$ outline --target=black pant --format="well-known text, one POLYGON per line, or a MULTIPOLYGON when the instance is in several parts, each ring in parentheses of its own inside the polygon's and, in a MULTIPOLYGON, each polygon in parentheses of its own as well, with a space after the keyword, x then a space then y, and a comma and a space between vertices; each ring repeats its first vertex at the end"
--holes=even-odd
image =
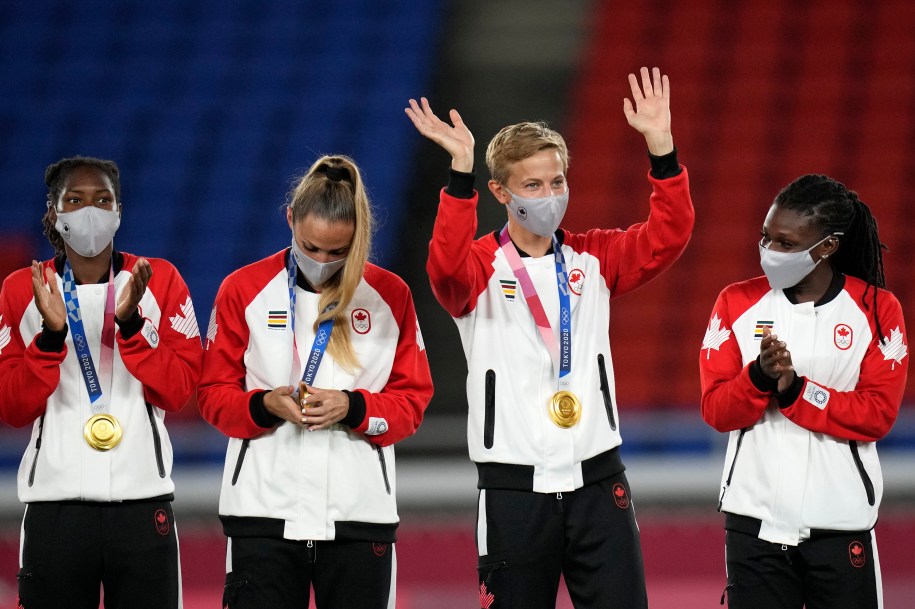
POLYGON ((119 503, 55 502, 32 503, 27 506, 23 524, 22 559, 18 576, 19 602, 23 609, 99 609, 100 586, 104 588, 105 609, 177 609, 180 605, 181 588, 177 537, 171 503, 168 499, 119 503))
POLYGON ((551 609, 555 606, 560 574, 564 577, 573 605, 578 609, 643 609, 647 607, 644 571, 637 524, 625 475, 621 474, 570 492, 545 494, 521 491, 487 489, 480 492, 477 536, 480 606, 489 609, 551 609))
POLYGON ((797 546, 786 546, 765 541, 749 534, 728 530, 726 534, 727 594, 729 609, 876 609, 881 604, 882 589, 876 543, 870 531, 852 532, 809 539, 797 546))
POLYGON ((249 537, 233 537, 228 540, 227 563, 231 570, 227 573, 222 606, 226 609, 308 609, 310 593, 309 587, 314 588, 317 609, 394 609, 396 561, 393 544, 368 542, 306 541, 249 537))

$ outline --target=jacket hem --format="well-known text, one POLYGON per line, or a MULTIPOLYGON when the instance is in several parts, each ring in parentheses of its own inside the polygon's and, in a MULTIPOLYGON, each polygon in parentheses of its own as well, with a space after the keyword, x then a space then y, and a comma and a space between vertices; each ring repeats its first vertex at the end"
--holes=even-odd
MULTIPOLYGON (((724 528, 729 531, 736 532, 758 537, 761 529, 762 521, 759 519, 743 515, 725 512, 725 523, 724 528)), ((833 529, 820 529, 814 528, 810 529, 810 535, 809 539, 814 539, 846 535, 850 533, 871 531, 873 527, 862 529, 841 530, 833 529)))
MULTIPOLYGON (((283 539, 286 525, 286 521, 280 519, 264 517, 219 515, 222 524, 224 535, 228 537, 263 537, 283 539)), ((396 530, 399 523, 372 523, 357 521, 340 521, 335 523, 335 532, 334 541, 366 541, 382 543, 396 543, 396 530)))
MULTIPOLYGON (((492 489, 533 491, 535 469, 533 465, 510 464, 493 462, 476 462, 478 473, 478 489, 492 489)), ((620 458, 618 446, 610 450, 580 462, 584 486, 615 476, 625 471, 625 466, 620 458)))

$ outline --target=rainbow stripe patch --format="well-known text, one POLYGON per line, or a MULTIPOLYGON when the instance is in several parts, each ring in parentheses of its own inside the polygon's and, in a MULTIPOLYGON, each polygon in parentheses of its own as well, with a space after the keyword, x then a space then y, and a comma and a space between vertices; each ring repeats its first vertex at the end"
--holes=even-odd
POLYGON ((765 327, 774 328, 775 320, 761 320, 756 322, 754 334, 754 339, 759 340, 763 339, 763 330, 765 327))
POLYGON ((284 329, 287 327, 288 317, 288 312, 284 310, 272 311, 268 311, 268 321, 267 326, 271 329, 284 329))
POLYGON ((508 301, 514 301, 517 290, 517 280, 500 280, 501 289, 505 297, 508 301))

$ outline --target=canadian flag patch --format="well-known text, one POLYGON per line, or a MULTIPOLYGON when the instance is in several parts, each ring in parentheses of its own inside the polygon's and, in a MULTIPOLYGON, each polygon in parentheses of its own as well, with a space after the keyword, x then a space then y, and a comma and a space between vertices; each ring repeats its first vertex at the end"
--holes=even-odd
POLYGON ((360 334, 367 334, 371 329, 371 319, 369 311, 363 308, 357 308, 352 311, 351 316, 351 321, 354 331, 360 334))

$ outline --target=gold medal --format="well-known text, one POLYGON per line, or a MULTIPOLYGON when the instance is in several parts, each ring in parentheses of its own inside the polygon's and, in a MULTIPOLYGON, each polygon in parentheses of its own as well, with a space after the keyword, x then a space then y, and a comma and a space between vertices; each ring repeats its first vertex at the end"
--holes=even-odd
POLYGON ((306 389, 306 383, 302 380, 299 385, 299 403, 301 408, 303 409, 311 407, 314 404, 307 403, 306 399, 310 394, 306 389))
POLYGON ((105 413, 93 415, 84 426, 84 436, 87 442, 92 448, 102 451, 106 451, 114 447, 120 442, 122 435, 121 427, 117 419, 112 415, 105 413))
POLYGON ((581 417, 582 405, 579 399, 574 393, 567 391, 558 391, 551 398, 548 411, 551 418, 556 425, 562 428, 568 428, 572 427, 578 423, 581 417))

